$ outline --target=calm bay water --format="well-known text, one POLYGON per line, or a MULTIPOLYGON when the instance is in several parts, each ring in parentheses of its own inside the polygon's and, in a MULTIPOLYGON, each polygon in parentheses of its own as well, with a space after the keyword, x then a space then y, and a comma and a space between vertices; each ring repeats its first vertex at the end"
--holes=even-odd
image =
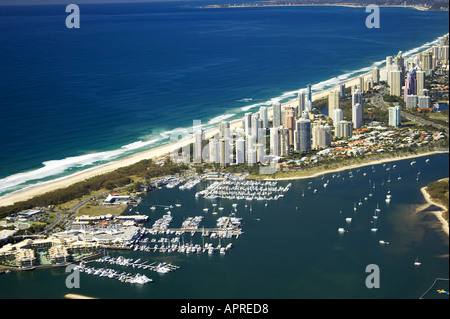
POLYGON ((438 43, 437 39, 448 32, 448 12, 424 12, 407 8, 381 8, 381 29, 366 29, 365 24, 366 14, 363 8, 316 7, 241 8, 217 10, 197 9, 206 2, 186 2, 98 5, 80 5, 81 29, 65 28, 65 6, 0 6, 0 86, 1 90, 0 145, 0 195, 65 176, 168 142, 171 133, 179 133, 192 126, 192 120, 202 120, 207 128, 215 125, 221 120, 238 118, 248 111, 257 111, 261 105, 269 106, 273 100, 285 100, 295 97, 297 91, 311 82, 314 91, 332 87, 343 80, 368 70, 375 65, 381 65, 387 55, 395 55, 400 49, 407 55, 438 43))
MULTIPOLYGON (((180 201, 183 206, 170 209, 174 218, 170 227, 178 227, 187 216, 205 215, 201 226, 213 227, 217 218, 232 212, 232 202, 238 203, 236 216, 243 218, 243 233, 238 239, 232 238, 233 248, 225 255, 207 255, 122 251, 110 251, 109 255, 161 262, 169 262, 182 267, 177 271, 162 275, 146 270, 109 266, 123 271, 140 272, 154 279, 153 283, 142 286, 128 284, 110 279, 81 274, 80 289, 66 289, 64 269, 58 269, 6 274, 0 277, 0 298, 61 298, 69 292, 100 298, 280 298, 296 299, 311 298, 325 299, 332 298, 419 298, 430 286, 436 277, 449 278, 448 239, 436 218, 429 213, 416 214, 416 208, 425 203, 419 189, 431 182, 448 176, 448 153, 433 156, 417 158, 414 166, 407 160, 389 163, 385 165, 368 166, 352 170, 352 178, 348 170, 311 179, 293 181, 290 191, 281 200, 268 202, 268 206, 262 201, 244 201, 194 199, 195 189, 183 191, 165 188, 148 194, 135 210, 150 216, 146 228, 165 213, 162 206, 151 212, 150 207, 155 204, 170 205, 180 201), (380 269, 380 289, 368 289, 365 285, 366 276, 365 269, 368 264, 377 264, 380 269), (378 233, 371 232, 374 211, 378 203, 381 210, 377 223, 378 233), (213 202, 225 208, 219 215, 211 215, 213 202), (390 204, 384 202, 388 190, 393 195, 390 204), (423 264, 419 267, 413 266, 416 256, 423 264), (362 204, 354 213, 353 206, 361 200, 362 204), (338 233, 339 226, 348 230, 343 234, 338 233), (349 225, 344 219, 348 217, 353 217, 349 225), (202 212, 204 207, 210 207, 209 213, 202 212), (379 239, 390 243, 379 245, 379 239), (322 187, 326 180, 330 180, 328 186, 322 187), (373 196, 367 197, 372 190, 373 196)), ((201 244, 202 240, 199 234, 192 237, 192 242, 201 244)), ((185 235, 185 243, 191 240, 191 235, 185 235)), ((92 263, 98 268, 106 265, 92 263)), ((443 297, 435 293, 432 298, 443 297)), ((197 190, 207 185, 199 184, 197 190)), ((218 240, 212 240, 217 246, 218 240)))

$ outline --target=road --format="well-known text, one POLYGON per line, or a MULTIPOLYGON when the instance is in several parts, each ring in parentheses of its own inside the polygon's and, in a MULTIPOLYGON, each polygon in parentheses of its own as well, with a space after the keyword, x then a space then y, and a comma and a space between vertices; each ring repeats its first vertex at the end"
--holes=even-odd
MULTIPOLYGON (((447 136, 449 132, 449 128, 445 126, 435 123, 409 113, 402 109, 401 114, 409 120, 417 122, 423 125, 426 125, 435 127, 435 128, 440 130, 444 130, 447 136)), ((376 107, 381 108, 387 110, 389 106, 384 101, 382 97, 384 93, 383 90, 382 92, 376 93, 372 99, 372 102, 376 107)))

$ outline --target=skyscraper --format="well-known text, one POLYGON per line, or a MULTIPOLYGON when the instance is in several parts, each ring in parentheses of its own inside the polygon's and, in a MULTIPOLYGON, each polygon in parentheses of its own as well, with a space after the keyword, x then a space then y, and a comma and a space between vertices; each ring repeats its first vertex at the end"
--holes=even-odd
POLYGON ((397 96, 401 96, 401 71, 399 70, 392 70, 390 73, 390 79, 391 77, 390 84, 390 95, 397 96))
POLYGON ((425 88, 425 72, 422 70, 420 69, 416 71, 416 92, 417 96, 421 96, 423 95, 423 91, 425 88))
POLYGON ((339 122, 343 120, 343 113, 342 109, 338 108, 339 109, 335 109, 332 116, 333 121, 333 125, 336 127, 339 122))
POLYGON ((379 82, 380 80, 380 71, 378 67, 374 67, 372 70, 372 77, 373 81, 375 84, 379 82))
POLYGON ((219 141, 219 150, 220 160, 220 164, 222 167, 229 166, 227 165, 231 162, 230 155, 230 148, 231 150, 230 140, 226 138, 221 138, 219 141))
POLYGON ((434 68, 433 65, 433 58, 432 53, 431 51, 427 51, 423 53, 422 58, 422 68, 428 76, 429 76, 434 68))
POLYGON ((244 119, 244 129, 245 135, 247 135, 251 134, 251 119, 252 113, 250 112, 246 113, 245 112, 244 119))
POLYGON ((279 132, 279 127, 273 127, 271 128, 270 129, 270 154, 275 156, 279 156, 280 154, 280 150, 279 152, 280 147, 279 145, 280 141, 279 132))
POLYGON ((279 129, 279 147, 280 145, 279 151, 279 155, 282 156, 288 156, 289 154, 289 130, 281 127, 279 129))
POLYGON ((357 104, 363 105, 363 99, 361 91, 358 89, 356 89, 354 93, 352 95, 352 106, 355 106, 357 104))
POLYGON ((392 56, 387 56, 386 59, 386 72, 387 82, 389 86, 390 84, 391 77, 390 79, 390 73, 393 68, 392 56))
POLYGON ((209 150, 210 154, 209 157, 209 161, 212 163, 218 163, 220 162, 220 158, 219 141, 217 138, 211 138, 209 144, 209 150))
POLYGON ((398 105, 396 105, 396 106, 388 108, 389 116, 389 125, 391 126, 398 127, 401 123, 401 107, 398 105))
POLYGON ((219 129, 220 137, 230 137, 230 123, 226 121, 224 121, 219 123, 219 129))
POLYGON ((305 108, 305 94, 301 89, 298 93, 298 100, 297 117, 300 117, 303 112, 305 108))
POLYGON ((251 123, 250 134, 248 135, 254 136, 257 140, 259 137, 259 133, 260 129, 259 124, 259 114, 253 114, 251 117, 251 123))
POLYGON ((246 160, 246 141, 242 138, 240 138, 236 140, 236 163, 237 165, 242 164, 244 164, 246 160))
POLYGON ((289 134, 289 145, 293 145, 295 125, 295 115, 293 111, 287 110, 286 113, 287 113, 285 119, 284 127, 288 130, 289 134))
POLYGON ((295 141, 294 145, 294 149, 297 151, 302 152, 309 152, 311 149, 311 121, 308 119, 300 118, 296 123, 296 128, 294 136, 295 141))
POLYGON ((312 89, 311 84, 308 84, 307 87, 307 101, 313 102, 312 101, 312 89))
POLYGON ((331 144, 331 127, 327 125, 312 125, 312 148, 317 149, 325 148, 330 146, 331 144))
POLYGON ((414 69, 410 69, 407 73, 407 78, 405 83, 404 92, 404 101, 406 102, 408 94, 409 95, 416 95, 416 89, 417 91, 416 84, 416 70, 414 69))
POLYGON ((362 116, 363 112, 362 105, 358 103, 352 107, 352 116, 353 128, 357 129, 362 127, 362 116))
POLYGON ((329 117, 333 118, 334 112, 335 109, 339 109, 340 107, 340 95, 338 90, 332 90, 334 91, 330 91, 328 95, 328 113, 329 117))
POLYGON ((263 129, 267 129, 268 127, 268 117, 267 108, 263 106, 261 106, 259 111, 261 120, 262 120, 262 127, 263 129))
POLYGON ((194 134, 194 147, 193 162, 196 163, 200 163, 202 160, 202 153, 205 143, 205 138, 204 131, 202 130, 198 131, 194 134))
POLYGON ((277 127, 282 125, 281 105, 281 103, 280 102, 276 102, 272 104, 273 108, 273 127, 277 127))
POLYGON ((361 93, 364 93, 364 76, 360 76, 359 79, 358 83, 358 87, 361 93))
POLYGON ((247 136, 246 151, 246 159, 248 164, 251 165, 255 164, 257 161, 257 155, 256 142, 256 138, 253 136, 247 136))
POLYGON ((335 135, 342 138, 351 137, 353 132, 353 126, 352 122, 347 121, 343 120, 344 121, 340 121, 336 126, 335 135))
POLYGON ((416 95, 408 95, 406 101, 406 108, 410 109, 414 109, 417 108, 418 104, 418 96, 416 95))
POLYGON ((394 63, 398 70, 400 70, 400 77, 401 85, 403 85, 404 77, 405 73, 405 69, 404 58, 401 51, 400 50, 394 60, 394 63))

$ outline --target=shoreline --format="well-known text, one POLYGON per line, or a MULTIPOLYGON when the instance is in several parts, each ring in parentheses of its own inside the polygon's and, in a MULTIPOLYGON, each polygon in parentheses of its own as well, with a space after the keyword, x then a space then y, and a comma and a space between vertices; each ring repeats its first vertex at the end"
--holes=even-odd
MULTIPOLYGON (((182 147, 194 142, 194 136, 189 136, 181 140, 125 157, 115 161, 85 170, 68 176, 27 188, 10 193, 0 197, 0 207, 12 205, 17 202, 25 201, 39 195, 59 189, 64 188, 76 183, 95 176, 105 174, 126 166, 134 164, 142 160, 149 159, 159 159, 182 147)), ((371 71, 345 80, 330 88, 312 93, 312 100, 314 101, 328 96, 329 92, 341 84, 345 84, 347 87, 359 84, 359 77, 371 76, 371 71)), ((242 126, 242 119, 238 119, 229 121, 231 131, 242 126)), ((220 131, 217 126, 205 131, 205 140, 220 131)), ((297 97, 282 103, 282 107, 293 106, 297 104, 297 97)), ((272 106, 267 107, 268 112, 268 116, 272 116, 272 106)))
POLYGON ((448 151, 431 151, 423 153, 397 157, 392 157, 384 159, 369 161, 351 165, 347 166, 343 166, 338 168, 319 171, 307 176, 295 176, 291 177, 271 178, 266 178, 261 180, 273 181, 292 180, 303 179, 307 179, 317 177, 321 175, 343 171, 373 165, 377 165, 385 163, 405 160, 410 159, 438 154, 442 154, 449 153, 448 151))
MULTIPOLYGON (((420 190, 423 196, 427 203, 421 207, 417 208, 416 212, 419 212, 433 205, 438 207, 442 209, 441 210, 433 211, 429 212, 431 213, 437 217, 442 226, 442 230, 449 236, 449 224, 442 216, 445 211, 447 211, 447 208, 443 205, 432 200, 431 196, 430 195, 426 190, 427 186, 423 186, 420 190)), ((446 179, 448 178, 444 178, 440 180, 438 181, 441 181, 446 179)))
MULTIPOLYGON (((193 134, 179 140, 131 155, 119 159, 111 162, 94 167, 66 176, 57 179, 32 186, 3 195, 0 199, 0 207, 12 205, 18 202, 25 201, 39 195, 59 189, 64 188, 76 183, 81 182, 89 178, 111 172, 117 169, 134 164, 140 161, 149 159, 158 160, 181 148, 194 142, 193 134)), ((344 80, 328 88, 312 93, 312 100, 315 101, 327 97, 330 91, 339 88, 340 84, 345 84, 346 88, 359 84, 359 80, 362 76, 364 82, 371 75, 372 64, 369 71, 363 73, 344 80)), ((231 131, 242 126, 242 118, 229 121, 231 131)), ((219 131, 218 125, 205 131, 205 139, 208 139, 219 131)), ((282 107, 297 106, 297 97, 282 103, 282 107)), ((273 106, 268 106, 267 109, 269 118, 272 114, 273 106)), ((386 67, 378 67, 381 73, 386 67)), ((331 80, 328 79, 315 84, 319 84, 331 80)), ((419 52, 425 51, 430 49, 423 49, 419 52)), ((307 178, 314 177, 309 175, 307 178)))

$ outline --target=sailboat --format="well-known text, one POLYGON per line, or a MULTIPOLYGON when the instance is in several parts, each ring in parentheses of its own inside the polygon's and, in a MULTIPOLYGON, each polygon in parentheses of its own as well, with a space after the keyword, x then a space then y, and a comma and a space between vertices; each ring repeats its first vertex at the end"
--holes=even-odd
POLYGON ((356 211, 357 210, 356 201, 354 204, 354 211, 356 211))
POLYGON ((177 207, 181 207, 181 204, 177 198, 177 203, 174 205, 177 207))
POLYGON ((417 256, 414 263, 415 266, 420 266, 421 265, 421 261, 420 263, 417 256))

